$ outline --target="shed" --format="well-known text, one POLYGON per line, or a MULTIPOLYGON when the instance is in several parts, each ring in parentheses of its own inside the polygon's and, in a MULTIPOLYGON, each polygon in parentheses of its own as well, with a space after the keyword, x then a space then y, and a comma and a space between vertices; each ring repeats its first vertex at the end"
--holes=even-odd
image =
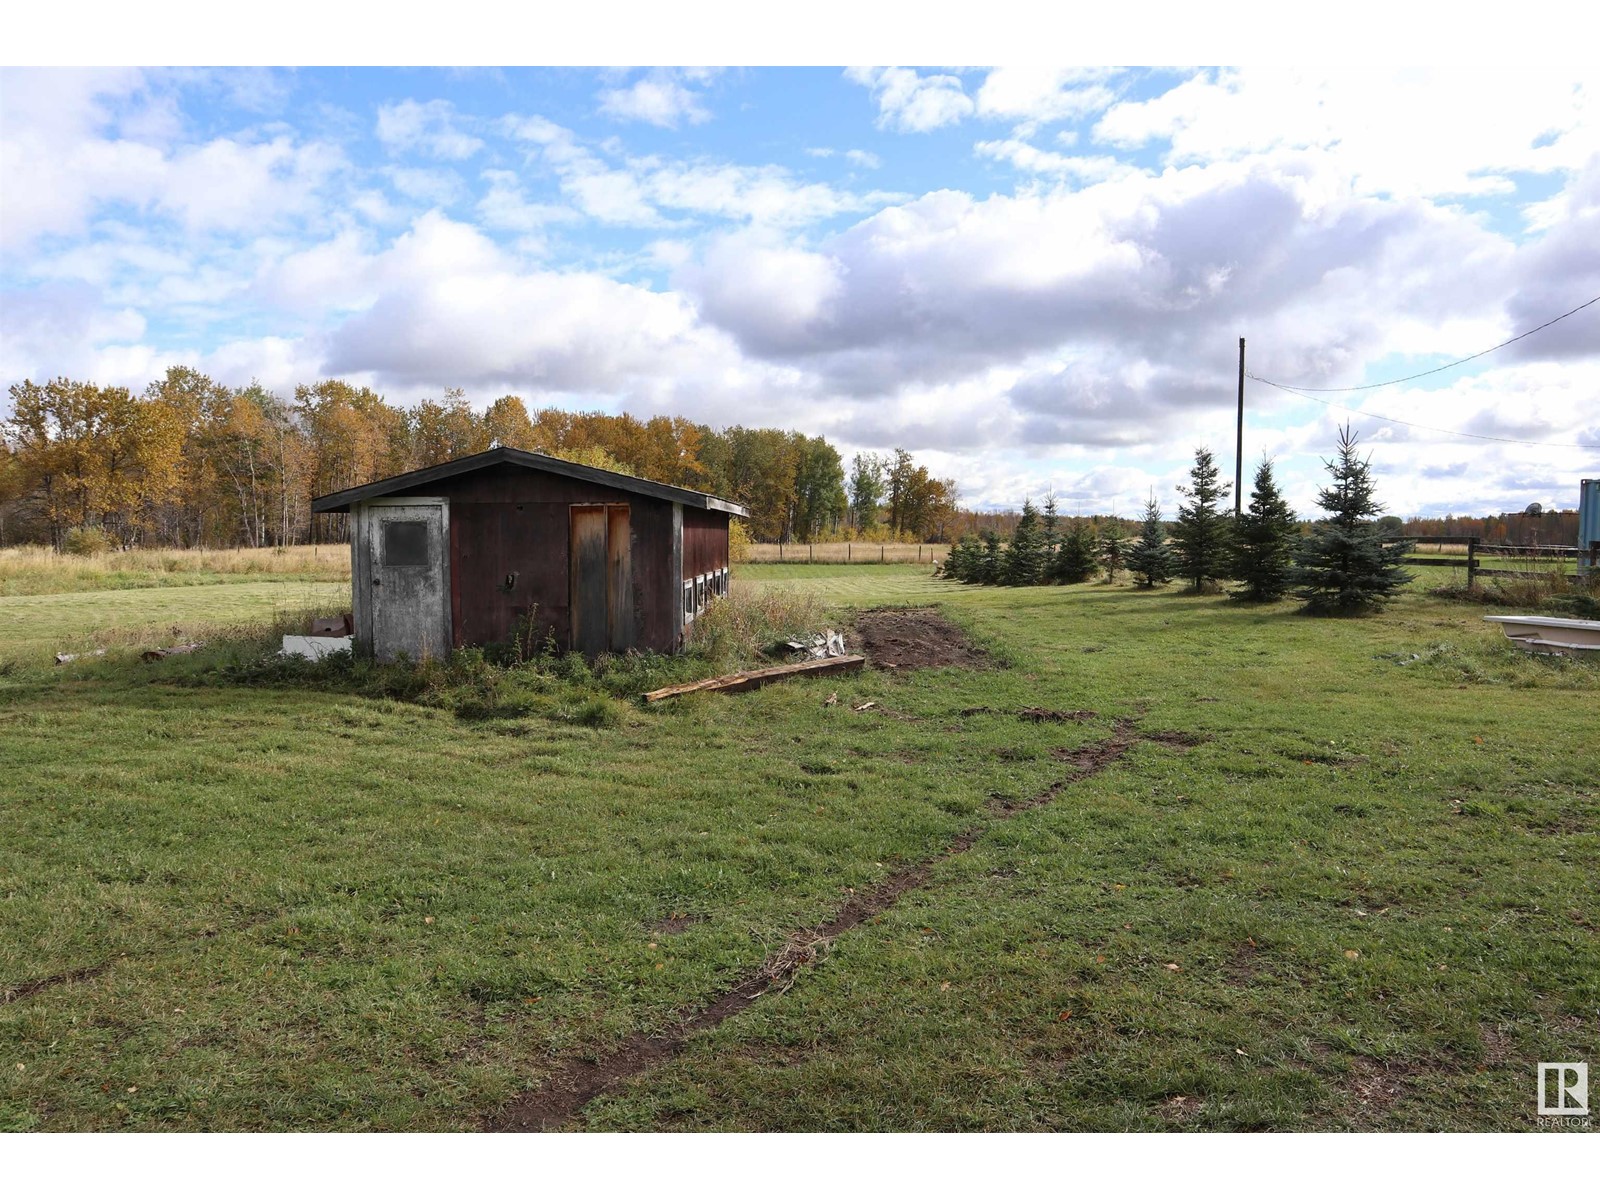
POLYGON ((522 641, 591 655, 637 648, 671 653, 681 648, 686 630, 711 597, 728 592, 730 563, 729 520, 749 513, 739 504, 702 493, 513 448, 498 448, 313 499, 314 513, 349 512, 355 646, 382 661, 435 656, 450 648, 522 641))

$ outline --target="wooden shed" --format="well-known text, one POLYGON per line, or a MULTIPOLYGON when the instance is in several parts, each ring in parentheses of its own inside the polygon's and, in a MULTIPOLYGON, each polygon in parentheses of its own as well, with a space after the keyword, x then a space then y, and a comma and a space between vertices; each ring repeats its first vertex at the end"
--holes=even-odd
POLYGON ((499 448, 314 499, 314 513, 349 512, 355 646, 383 661, 439 655, 451 648, 525 640, 591 655, 634 648, 670 652, 680 648, 688 626, 711 598, 729 588, 729 518, 749 516, 744 506, 709 495, 512 448, 499 448))

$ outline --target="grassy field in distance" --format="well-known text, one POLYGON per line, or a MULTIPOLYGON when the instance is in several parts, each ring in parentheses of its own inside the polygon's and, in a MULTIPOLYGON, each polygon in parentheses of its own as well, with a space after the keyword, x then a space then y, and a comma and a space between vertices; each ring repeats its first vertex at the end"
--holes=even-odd
MULTIPOLYGON (((613 677, 558 663, 490 683, 471 704, 374 694, 362 680, 240 674, 250 645, 221 643, 187 659, 42 665, 58 640, 179 622, 170 600, 242 625, 299 603, 248 581, 0 598, 0 815, 0 1062, 0 1129, 474 1129, 568 1063, 672 1026, 899 872, 916 881, 861 925, 812 943, 793 978, 581 1108, 570 1127, 597 1129, 1524 1129, 1534 1124, 1533 1063, 1600 1059, 1600 743, 1593 735, 1600 666, 1520 655, 1471 607, 1411 592, 1372 620, 1322 620, 1206 597, 1101 585, 1010 590, 960 587, 911 567, 750 565, 736 568, 736 587, 815 590, 840 628, 875 604, 935 606, 996 655, 994 669, 866 673, 641 709, 613 677), (564 699, 541 717, 510 703, 512 687, 612 697, 604 723, 564 699), (1069 721, 1021 719, 1034 707, 1074 714, 1069 721)), ((331 604, 344 584, 316 578, 281 585, 331 604)))

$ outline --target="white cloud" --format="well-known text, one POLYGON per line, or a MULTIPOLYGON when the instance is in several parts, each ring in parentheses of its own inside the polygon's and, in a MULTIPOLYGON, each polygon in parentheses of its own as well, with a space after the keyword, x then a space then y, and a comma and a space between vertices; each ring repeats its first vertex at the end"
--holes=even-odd
POLYGON ((1099 82, 1115 72, 1097 68, 1057 68, 1001 67, 990 71, 977 93, 976 106, 978 116, 1037 124, 1077 118, 1105 108, 1115 100, 1115 93, 1099 82))
POLYGON ((682 162, 652 158, 631 159, 612 166, 598 151, 580 142, 575 133, 540 116, 508 118, 504 126, 513 137, 537 149, 537 159, 557 175, 563 194, 583 213, 607 223, 655 226, 667 223, 663 210, 731 220, 778 225, 804 225, 845 213, 862 211, 894 197, 890 193, 853 194, 822 183, 798 182, 788 170, 777 165, 749 166, 709 161, 682 162))
POLYGON ((966 93, 961 79, 954 75, 920 75, 915 70, 899 67, 851 68, 846 71, 847 78, 870 89, 876 98, 879 109, 878 125, 883 128, 907 132, 925 132, 958 122, 975 111, 975 103, 966 93))
POLYGON ((433 100, 422 103, 409 99, 379 107, 376 123, 376 135, 390 152, 412 151, 447 160, 462 160, 470 157, 483 148, 483 140, 457 129, 458 118, 453 105, 446 100, 433 100))
POLYGON ((1264 154, 1313 150, 1339 163, 1363 192, 1429 196, 1487 195, 1511 190, 1507 173, 1576 170, 1600 149, 1600 76, 1596 72, 1496 67, 1489 78, 1480 68, 1340 71, 1277 67, 1201 72, 1151 100, 1122 102, 1109 109, 1094 128, 1097 140, 1124 148, 1167 142, 1172 163, 1212 162, 1264 154))
POLYGON ((880 157, 872 152, 859 149, 850 149, 845 152, 846 158, 853 163, 866 169, 879 169, 882 164, 880 157))
POLYGON ((1009 164, 1020 171, 1088 182, 1095 182, 1139 173, 1136 167, 1108 155, 1080 156, 1042 150, 1025 141, 1014 139, 980 141, 974 145, 974 152, 980 156, 1009 164))
POLYGON ((448 205, 458 199, 463 191, 462 180, 454 171, 427 168, 391 166, 385 171, 397 191, 409 198, 433 205, 448 205))
POLYGON ((479 201, 477 211, 488 227, 526 233, 538 232, 551 222, 570 220, 577 216, 573 210, 562 205, 531 202, 525 197, 517 174, 503 170, 487 170, 482 175, 490 184, 489 190, 479 201))
POLYGON ((665 128, 676 128, 682 123, 698 124, 709 120, 711 115, 701 102, 702 95, 685 87, 670 71, 656 71, 625 88, 604 89, 599 95, 601 114, 625 121, 641 121, 665 128))

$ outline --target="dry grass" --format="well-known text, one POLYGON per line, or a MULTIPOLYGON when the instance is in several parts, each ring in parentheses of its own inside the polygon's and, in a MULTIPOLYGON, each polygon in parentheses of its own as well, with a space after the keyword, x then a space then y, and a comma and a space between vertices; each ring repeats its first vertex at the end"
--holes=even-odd
POLYGON ((48 547, 24 546, 0 549, 0 595, 17 596, 223 582, 244 577, 336 581, 350 578, 349 549, 344 544, 277 548, 221 550, 132 550, 83 555, 58 554, 48 547))
POLYGON ((713 598, 689 629, 688 648, 714 662, 752 659, 762 650, 780 640, 819 632, 825 625, 824 601, 816 591, 771 586, 755 588, 745 586, 735 578, 729 596, 713 598))
POLYGON ((942 560, 950 548, 946 544, 865 542, 859 541, 803 544, 786 544, 750 543, 743 561, 754 563, 814 563, 845 564, 917 563, 931 566, 936 560, 942 560))

